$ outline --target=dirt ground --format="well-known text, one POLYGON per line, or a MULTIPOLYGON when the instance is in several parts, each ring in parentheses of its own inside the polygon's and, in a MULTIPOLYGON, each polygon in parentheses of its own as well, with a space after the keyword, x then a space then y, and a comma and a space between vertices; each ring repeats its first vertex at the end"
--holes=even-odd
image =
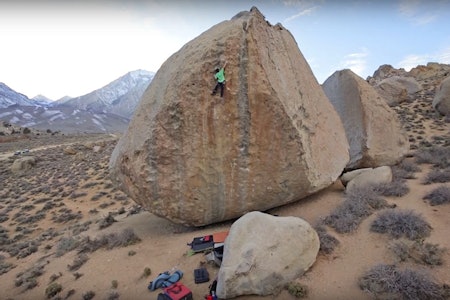
MULTIPOLYGON (((110 135, 99 135, 94 138, 78 136, 75 140, 59 137, 44 144, 5 144, 1 147, 0 172, 1 185, 0 200, 0 245, 4 251, 0 252, 0 299, 47 299, 46 290, 52 282, 60 284, 62 289, 54 299, 90 299, 95 292, 94 299, 156 299, 158 291, 151 292, 146 287, 160 272, 180 270, 185 274, 181 281, 192 290, 194 299, 204 299, 210 283, 195 284, 193 271, 200 266, 206 266, 212 280, 217 273, 219 268, 206 262, 204 254, 189 255, 187 243, 195 237, 228 230, 233 220, 200 228, 187 228, 173 223, 142 210, 130 199, 112 185, 108 177, 108 160, 118 138, 110 135), (118 234, 130 227, 141 241, 133 244, 108 249, 109 243, 92 252, 85 252, 84 261, 77 269, 75 266, 81 247, 62 246, 62 239, 77 241, 93 240, 109 234, 118 234), (12 174, 11 169, 12 161, 25 155, 36 157, 37 161, 35 166, 21 174, 12 174), (30 152, 19 156, 13 154, 16 149, 29 148, 30 152), (116 221, 111 224, 107 222, 109 215, 116 221), (151 274, 145 273, 145 268, 150 268, 151 274), (110 226, 99 229, 105 223, 110 226)), ((370 225, 377 215, 377 211, 361 223, 355 232, 340 234, 327 227, 328 232, 339 240, 339 246, 330 254, 319 253, 316 262, 298 281, 308 287, 308 299, 371 299, 370 295, 362 291, 358 285, 358 279, 371 267, 380 263, 390 264, 398 262, 388 247, 393 238, 382 234, 370 232, 370 225)), ((420 171, 415 173, 415 178, 406 180, 410 191, 402 197, 385 197, 387 201, 401 209, 410 209, 421 214, 432 227, 431 235, 425 241, 450 249, 449 229, 450 225, 450 205, 431 206, 422 197, 438 186, 450 186, 449 182, 443 183, 422 184, 424 179, 431 169, 429 164, 420 164, 420 171)), ((443 117, 432 114, 418 100, 398 108, 404 120, 410 118, 407 128, 412 144, 411 154, 406 160, 415 161, 414 153, 416 149, 439 143, 444 144, 449 141, 450 125, 443 117)), ((304 219, 313 225, 325 217, 344 200, 344 186, 338 181, 329 188, 296 203, 273 209, 269 212, 281 216, 296 216, 304 219)), ((415 268, 425 269, 440 283, 450 283, 450 250, 444 253, 442 265, 433 267, 411 264, 415 268)), ((284 289, 280 294, 272 296, 242 296, 237 299, 296 299, 284 289)))

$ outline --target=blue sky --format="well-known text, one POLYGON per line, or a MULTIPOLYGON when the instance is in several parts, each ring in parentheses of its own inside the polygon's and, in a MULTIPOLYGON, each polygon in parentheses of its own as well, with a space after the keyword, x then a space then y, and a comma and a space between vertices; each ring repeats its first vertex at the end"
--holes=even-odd
POLYGON ((368 0, 364 1, 304 0, 229 0, 225 1, 207 0, 133 0, 129 1, 111 0, 84 0, 78 1, 56 0, 2 0, 0 4, 0 81, 31 98, 40 93, 55 100, 64 96, 79 96, 101 87, 129 71, 143 69, 156 72, 163 62, 186 43, 219 22, 230 19, 239 12, 257 6, 271 24, 280 23, 292 33, 320 84, 335 71, 349 68, 365 79, 372 74, 381 64, 389 64, 397 68, 403 67, 407 70, 418 65, 430 62, 450 63, 450 0, 368 0))

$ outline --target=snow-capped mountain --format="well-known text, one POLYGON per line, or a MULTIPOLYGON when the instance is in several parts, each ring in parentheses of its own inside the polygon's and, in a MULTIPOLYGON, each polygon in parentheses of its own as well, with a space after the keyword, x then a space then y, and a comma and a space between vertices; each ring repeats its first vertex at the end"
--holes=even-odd
POLYGON ((66 97, 53 101, 42 95, 38 95, 32 99, 11 89, 6 85, 0 82, 0 120, 23 127, 31 127, 43 130, 49 129, 53 131, 57 130, 68 133, 79 132, 91 133, 96 132, 121 132, 125 130, 132 115, 142 95, 154 76, 153 72, 142 70, 136 70, 128 73, 107 85, 86 95, 74 98, 66 97))
POLYGON ((49 129, 52 131, 60 131, 64 133, 108 133, 123 132, 128 125, 129 119, 114 114, 104 113, 99 113, 91 111, 74 109, 68 106, 53 107, 47 106, 27 106, 13 105, 6 108, 0 109, 0 120, 22 127, 27 127, 45 131, 49 129))
POLYGON ((66 100, 59 100, 51 105, 57 107, 61 105, 72 107, 76 109, 115 114, 127 118, 131 118, 142 95, 153 78, 155 73, 143 70, 137 70, 128 73, 105 86, 90 93, 82 96, 73 98, 66 100))
POLYGON ((26 96, 15 91, 2 82, 0 82, 0 108, 5 108, 9 106, 17 104, 17 105, 30 106, 34 106, 37 104, 32 100, 30 99, 26 96))
POLYGON ((32 98, 32 100, 36 103, 41 106, 45 106, 50 104, 53 100, 46 97, 47 96, 42 95, 38 95, 32 98))

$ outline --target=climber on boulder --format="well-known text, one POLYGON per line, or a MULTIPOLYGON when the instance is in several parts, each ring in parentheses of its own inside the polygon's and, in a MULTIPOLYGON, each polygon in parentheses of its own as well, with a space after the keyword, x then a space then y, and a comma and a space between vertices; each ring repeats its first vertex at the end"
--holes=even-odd
POLYGON ((227 62, 226 61, 222 68, 216 68, 214 78, 215 78, 217 82, 211 94, 211 95, 215 95, 219 87, 220 87, 220 93, 221 97, 223 97, 225 82, 225 76, 224 71, 227 64, 227 62))

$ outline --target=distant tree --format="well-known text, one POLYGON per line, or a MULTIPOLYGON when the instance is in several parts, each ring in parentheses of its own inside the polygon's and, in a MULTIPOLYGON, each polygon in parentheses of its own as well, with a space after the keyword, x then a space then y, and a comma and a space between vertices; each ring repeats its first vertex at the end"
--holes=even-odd
POLYGON ((47 129, 46 131, 47 133, 51 133, 53 132, 49 129, 47 129))
POLYGON ((31 132, 32 131, 28 128, 26 127, 23 129, 23 133, 26 134, 30 134, 31 132))

